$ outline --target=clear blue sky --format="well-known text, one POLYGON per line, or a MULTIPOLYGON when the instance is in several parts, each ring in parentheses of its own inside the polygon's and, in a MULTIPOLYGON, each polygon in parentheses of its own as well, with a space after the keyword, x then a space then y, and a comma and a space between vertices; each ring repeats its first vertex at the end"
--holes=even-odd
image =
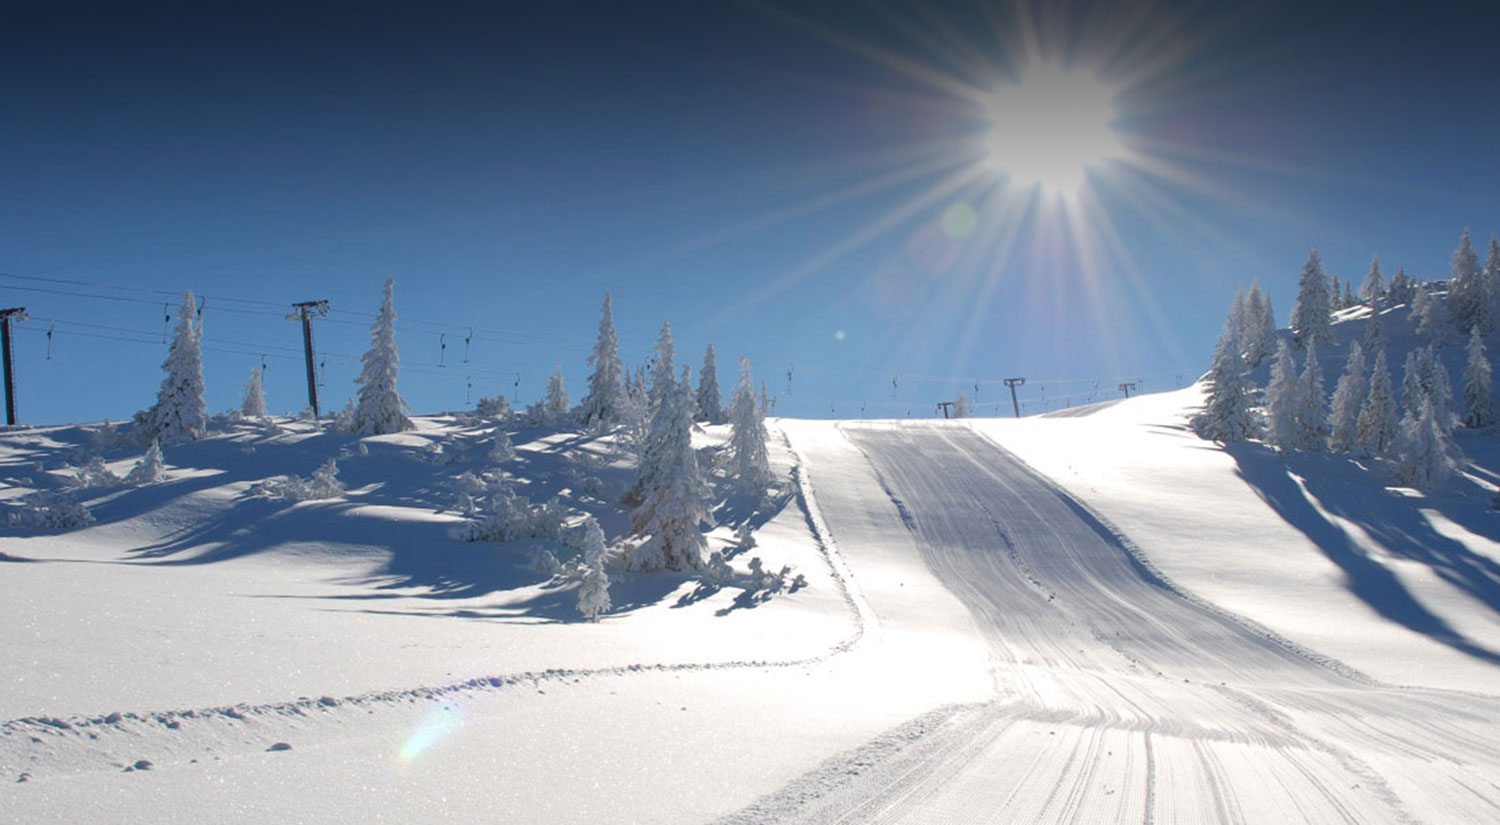
POLYGON ((1180 385, 1203 370, 1235 284, 1260 278, 1284 323, 1301 263, 1314 245, 1337 276, 1361 278, 1373 253, 1424 278, 1440 277, 1464 225, 1483 241, 1500 229, 1495 13, 1480 5, 1364 7, 1358 16, 1330 4, 1091 5, 1035 16, 1047 55, 1122 83, 1114 125, 1136 163, 1111 162, 1091 172, 1091 211, 997 210, 1000 176, 944 181, 974 163, 990 123, 951 81, 982 89, 1016 68, 1021 24, 1010 3, 853 5, 687 3, 425 4, 45 4, 9 6, 0 71, 0 301, 31 310, 16 337, 21 420, 34 423, 121 418, 151 403, 160 380, 162 308, 188 287, 205 294, 205 359, 210 408, 237 407, 240 385, 265 354, 270 406, 295 411, 305 404, 298 327, 282 317, 291 301, 328 298, 335 314, 317 324, 327 409, 347 400, 385 275, 396 276, 403 392, 418 413, 464 407, 467 392, 535 399, 558 361, 576 398, 582 394, 602 294, 611 291, 627 360, 644 359, 662 320, 670 318, 686 358, 715 343, 726 390, 742 353, 779 398, 778 415, 932 415, 934 403, 980 380, 980 412, 994 412, 1007 376, 1028 376, 1029 412, 1057 399, 1144 377, 1146 390, 1180 385))

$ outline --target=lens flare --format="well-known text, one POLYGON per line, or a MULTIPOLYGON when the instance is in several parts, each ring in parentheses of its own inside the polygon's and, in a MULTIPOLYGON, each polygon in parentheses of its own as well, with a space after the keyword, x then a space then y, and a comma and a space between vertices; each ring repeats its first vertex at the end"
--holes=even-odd
POLYGON ((1111 124, 1115 114, 1115 91, 1088 72, 1045 62, 1028 67, 1020 82, 997 87, 987 109, 993 127, 987 137, 988 165, 1023 185, 1036 185, 1050 194, 1073 195, 1084 185, 1086 170, 1122 153, 1122 147, 1111 124))
POLYGON ((429 711, 398 751, 398 757, 401 763, 407 765, 412 764, 421 754, 459 729, 463 725, 459 712, 451 706, 445 705, 429 711))

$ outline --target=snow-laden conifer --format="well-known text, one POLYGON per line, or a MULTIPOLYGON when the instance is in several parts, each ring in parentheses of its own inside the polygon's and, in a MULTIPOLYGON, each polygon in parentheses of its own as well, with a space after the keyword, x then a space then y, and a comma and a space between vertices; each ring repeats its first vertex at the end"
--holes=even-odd
POLYGON ((1354 292, 1351 278, 1345 281, 1344 288, 1344 294, 1342 302, 1342 308, 1348 308, 1356 306, 1359 302, 1354 292))
POLYGON ((1320 450, 1325 448, 1329 433, 1329 422, 1327 408, 1327 397, 1322 372, 1315 347, 1309 347, 1300 381, 1302 385, 1299 398, 1301 405, 1298 415, 1299 433, 1299 449, 1310 450, 1320 450))
POLYGON ((349 427, 352 432, 367 435, 374 435, 400 432, 412 429, 414 425, 407 416, 408 406, 397 391, 397 379, 399 371, 399 358, 395 336, 396 315, 393 301, 394 279, 389 276, 384 284, 382 305, 371 328, 371 348, 361 357, 362 371, 357 381, 357 401, 349 427))
POLYGON ((1231 330, 1233 316, 1231 312, 1231 318, 1217 342, 1213 362, 1208 376, 1209 390, 1203 411, 1192 422, 1196 431, 1204 438, 1223 443, 1244 441, 1259 434, 1259 422, 1253 409, 1253 399, 1250 386, 1245 375, 1246 369, 1239 342, 1231 330))
POLYGON ((1340 280, 1337 275, 1330 276, 1331 286, 1331 309, 1336 311, 1344 308, 1343 301, 1343 292, 1341 286, 1340 280))
POLYGON ((1316 249, 1312 249, 1299 280, 1299 292, 1291 315, 1290 324, 1299 346, 1319 345, 1331 340, 1331 315, 1333 302, 1329 282, 1316 249))
POLYGON ((1423 398, 1417 415, 1408 414, 1401 423, 1400 450, 1396 467, 1396 476, 1400 482, 1424 491, 1434 490, 1446 482, 1456 468, 1452 444, 1438 420, 1430 400, 1423 398))
POLYGON ((495 425, 487 455, 488 462, 492 465, 499 465, 514 459, 516 455, 514 447, 508 432, 503 423, 495 425))
POLYGON ((1369 391, 1361 408, 1357 421, 1356 444, 1363 452, 1373 455, 1383 455, 1393 449, 1397 435, 1398 417, 1388 365, 1386 352, 1383 348, 1376 351, 1376 357, 1370 380, 1369 391))
POLYGON ((612 606, 608 591, 610 581, 606 567, 606 548, 604 534, 597 520, 592 516, 587 516, 583 526, 584 535, 582 550, 583 572, 582 581, 577 591, 577 606, 580 613, 589 621, 597 621, 598 616, 609 611, 612 606))
POLYGON ((588 393, 582 403, 583 424, 591 429, 600 429, 620 422, 624 390, 622 382, 623 362, 619 354, 618 338, 613 322, 611 296, 606 293, 601 311, 597 340, 594 349, 586 362, 594 368, 588 379, 588 393))
POLYGON ((729 445, 733 461, 732 465, 736 486, 742 491, 759 497, 763 495, 771 480, 767 451, 764 407, 756 400, 750 362, 743 356, 740 360, 740 376, 732 398, 729 412, 732 430, 729 445))
POLYGON ((1240 343, 1245 355, 1245 365, 1247 369, 1255 369, 1275 352, 1277 344, 1274 310, 1270 293, 1262 290, 1258 281, 1253 281, 1247 300, 1246 332, 1240 343))
POLYGON ((970 416, 970 409, 968 399, 965 391, 961 390, 953 401, 952 410, 952 414, 953 418, 966 418, 970 416))
POLYGON ((566 419, 571 407, 571 399, 565 390, 562 366, 558 363, 554 374, 550 375, 544 404, 544 411, 550 425, 558 426, 566 419))
POLYGON ((1420 352, 1418 363, 1421 374, 1421 384, 1425 395, 1431 402, 1435 419, 1446 434, 1454 429, 1453 398, 1451 383, 1447 369, 1430 345, 1420 352))
POLYGON ((1416 333, 1433 345, 1440 346, 1451 341, 1452 327, 1447 299, 1436 295, 1433 290, 1420 286, 1416 291, 1413 301, 1412 317, 1416 333))
POLYGON ((167 358, 161 367, 166 374, 159 390, 156 403, 149 409, 138 415, 142 436, 149 438, 198 438, 204 435, 207 425, 201 355, 201 321, 198 317, 196 301, 192 292, 188 291, 178 312, 178 319, 167 358))
POLYGON ((1358 419, 1361 408, 1368 394, 1366 383, 1363 351, 1359 342, 1351 342, 1350 349, 1343 372, 1333 394, 1329 418, 1330 428, 1328 447, 1332 452, 1346 452, 1355 446, 1358 436, 1358 419))
POLYGON ((1411 304, 1415 297, 1415 284, 1412 278, 1405 273, 1403 267, 1398 267, 1397 273, 1392 277, 1388 290, 1388 300, 1392 306, 1402 304, 1411 304))
POLYGON ((261 418, 266 416, 267 410, 263 387, 263 370, 259 368, 252 368, 250 377, 243 388, 241 414, 247 417, 261 418))
POLYGON ((126 484, 137 485, 151 484, 159 482, 163 479, 165 470, 163 457, 158 439, 153 439, 142 458, 135 464, 125 479, 126 484))
POLYGON ((1385 294, 1386 285, 1380 268, 1378 254, 1372 258, 1370 268, 1360 287, 1360 298, 1365 304, 1378 311, 1385 294))
POLYGON ((716 355, 713 345, 709 344, 706 349, 700 374, 696 397, 698 413, 697 420, 705 421, 711 424, 723 424, 726 418, 722 403, 722 395, 718 381, 716 355))
POLYGON ((693 400, 688 382, 673 380, 674 349, 669 325, 664 323, 657 347, 653 375, 653 391, 660 399, 653 417, 637 483, 640 505, 631 513, 635 534, 647 539, 630 554, 630 567, 637 570, 701 568, 706 543, 699 527, 707 514, 708 489, 691 442, 693 400))
POLYGON ((1448 310, 1459 330, 1466 332, 1473 326, 1479 326, 1482 333, 1488 333, 1492 328, 1493 323, 1491 302, 1484 287, 1481 269, 1477 254, 1473 248, 1469 230, 1465 228, 1459 246, 1453 254, 1450 266, 1450 278, 1448 286, 1448 310))
POLYGON ((1463 422, 1466 427, 1478 429, 1488 427, 1495 423, 1495 418, 1492 393, 1492 370, 1486 354, 1482 337, 1477 327, 1472 330, 1467 350, 1467 360, 1464 372, 1464 407, 1463 422))
POLYGON ((1231 304, 1229 314, 1226 319, 1226 328, 1231 331, 1243 347, 1245 342, 1251 337, 1249 328, 1253 325, 1251 305, 1245 288, 1241 285, 1237 289, 1231 304))
POLYGON ((1500 240, 1492 236, 1489 246, 1488 253, 1483 269, 1481 281, 1485 294, 1490 302, 1492 319, 1500 309, 1496 304, 1500 299, 1500 240))
POLYGON ((1285 452, 1301 448, 1302 434, 1300 419, 1304 406, 1301 398, 1303 387, 1297 376, 1295 360, 1291 347, 1283 338, 1279 343, 1277 358, 1272 367, 1271 380, 1267 389, 1267 442, 1285 452))
POLYGON ((1363 348, 1367 356, 1372 353, 1383 351, 1386 346, 1383 316, 1378 309, 1373 311, 1367 320, 1363 340, 1363 348))

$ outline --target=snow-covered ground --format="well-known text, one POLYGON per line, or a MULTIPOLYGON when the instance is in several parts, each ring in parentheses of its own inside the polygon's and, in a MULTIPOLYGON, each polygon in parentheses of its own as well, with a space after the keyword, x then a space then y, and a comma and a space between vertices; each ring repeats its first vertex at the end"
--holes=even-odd
MULTIPOLYGON (((489 428, 457 417, 421 418, 416 432, 360 440, 288 422, 279 434, 240 424, 197 444, 168 446, 166 483, 80 491, 97 521, 89 527, 41 533, 10 528, 0 540, 0 820, 17 822, 390 821, 706 822, 1161 821, 1483 822, 1500 812, 1500 519, 1491 508, 1500 462, 1494 435, 1460 433, 1470 470, 1430 496, 1390 486, 1382 468, 1326 454, 1280 457, 1261 445, 1214 446, 1185 426, 1202 390, 1188 389, 1043 418, 941 422, 774 422, 772 454, 779 495, 765 508, 721 495, 710 547, 730 553, 737 576, 717 590, 686 574, 615 574, 613 611, 595 625, 577 617, 570 581, 548 579, 531 565, 535 543, 464 543, 452 531, 465 520, 454 479, 486 464, 489 428), (343 495, 294 503, 253 493, 277 474, 306 475, 336 456, 343 495), (749 558, 804 574, 808 585, 769 594, 747 589, 749 558), (738 551, 733 532, 749 522, 756 546, 738 551)), ((509 472, 535 502, 556 495, 622 536, 629 468, 604 438, 523 430, 509 472)), ((0 433, 0 477, 6 502, 57 484, 96 450, 123 476, 142 448, 101 440, 96 427, 55 427, 0 433)), ((722 443, 723 428, 707 428, 698 445, 722 443)), ((1342 364, 1325 357, 1330 386, 1342 364)))

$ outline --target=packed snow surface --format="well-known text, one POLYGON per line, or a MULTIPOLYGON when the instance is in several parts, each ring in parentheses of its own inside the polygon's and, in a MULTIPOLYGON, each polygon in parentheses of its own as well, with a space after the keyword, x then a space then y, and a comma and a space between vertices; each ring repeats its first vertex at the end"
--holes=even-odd
MULTIPOLYGON (((531 571, 528 546, 458 542, 451 481, 489 449, 489 428, 419 417, 416 431, 361 440, 291 425, 274 435, 242 427, 189 446, 167 447, 161 484, 79 491, 96 523, 44 534, 12 530, 0 539, 0 772, 0 820, 17 822, 412 821, 681 822, 1492 821, 1500 810, 1499 532, 1488 518, 1496 463, 1484 442, 1463 443, 1479 469, 1432 497, 1389 488, 1345 459, 1314 455, 1283 462, 1258 445, 1225 451, 1192 435, 1184 421, 1201 397, 1196 390, 1140 398, 1062 418, 941 422, 774 422, 772 463, 781 497, 753 515, 718 501, 708 549, 727 551, 741 576, 751 554, 806 575, 808 586, 764 600, 684 574, 622 574, 611 588, 616 609, 594 624, 573 611, 571 587, 531 571), (343 494, 294 502, 249 492, 276 474, 308 475, 336 456, 343 494), (732 522, 751 524, 755 548, 735 551, 732 522)), ((603 440, 569 433, 517 432, 514 474, 534 501, 555 493, 598 517, 612 540, 625 530, 618 494, 628 476, 603 440)), ((17 495, 52 482, 92 435, 78 427, 0 435, 0 470, 17 495)), ((119 476, 139 457, 140 449, 104 451, 119 476)), ((694 443, 721 443, 724 430, 710 427, 694 443)))

